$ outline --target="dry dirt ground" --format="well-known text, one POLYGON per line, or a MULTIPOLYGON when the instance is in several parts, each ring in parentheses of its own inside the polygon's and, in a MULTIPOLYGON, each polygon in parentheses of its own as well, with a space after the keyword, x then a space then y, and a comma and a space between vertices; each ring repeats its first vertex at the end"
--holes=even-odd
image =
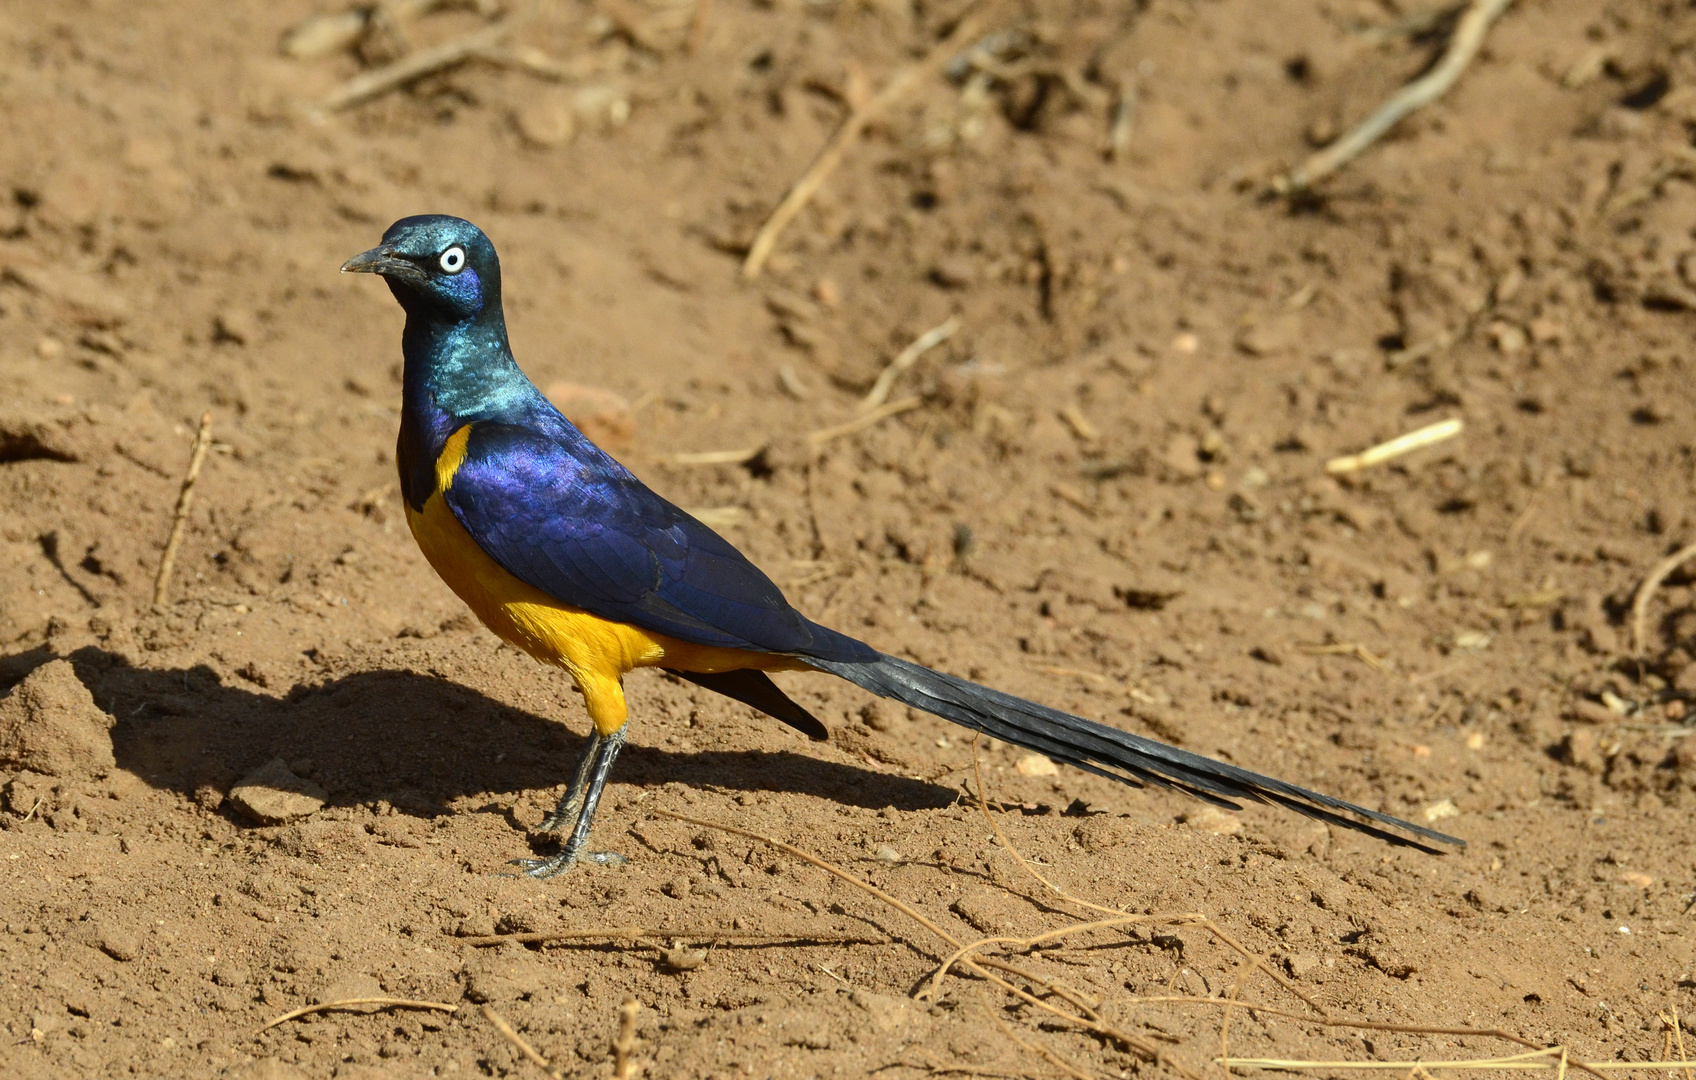
POLYGON ((1634 647, 1629 604, 1647 569, 1696 534, 1691 333, 1696 327, 1696 13, 1676 3, 1519 0, 1452 93, 1307 198, 1271 198, 1267 183, 1431 64, 1449 29, 1410 0, 1002 0, 976 55, 924 76, 860 138, 753 282, 738 267, 754 232, 849 110, 944 36, 961 6, 900 0, 545 3, 508 50, 327 116, 311 107, 362 71, 485 26, 470 6, 376 23, 356 46, 296 60, 278 42, 332 0, 11 0, 0 33, 0 746, 0 1068, 9 1076, 541 1076, 481 1010, 488 1005, 565 1075, 611 1076, 620 1001, 637 1000, 635 1067, 654 1077, 1217 1076, 1226 1009, 1171 997, 1238 997, 1291 1013, 1229 1011, 1232 1055, 1327 1060, 1479 1057, 1525 1049, 1496 1037, 1323 1026, 1312 1006, 1389 1025, 1497 1029, 1592 1060, 1655 1060, 1696 1039, 1696 737, 1696 576, 1668 578, 1634 647), (1012 747, 977 747, 1006 839, 1070 894, 1131 913, 1206 913, 1289 987, 1194 925, 1115 926, 1035 950, 996 946, 1028 1000, 965 973, 928 1000, 913 995, 950 946, 907 916, 790 854, 654 814, 664 809, 777 837, 875 883, 961 940, 1059 929, 1093 914, 1044 890, 990 834, 961 729, 886 708, 825 677, 782 677, 833 730, 818 746, 732 703, 651 673, 631 678, 634 726, 597 831, 632 862, 536 883, 506 872, 563 783, 586 723, 565 677, 494 641, 431 574, 406 532, 393 473, 401 313, 378 281, 336 274, 396 217, 450 211, 481 223, 501 250, 516 355, 661 493, 708 514, 812 615, 917 660, 1458 833, 1470 847, 1435 858, 1260 807, 1226 819, 1178 796, 1032 768, 1012 747), (916 408, 816 445, 805 434, 846 422, 884 364, 950 315, 961 328, 894 384, 916 408), (166 605, 151 594, 193 432, 205 409, 214 435, 166 605), (1327 477, 1327 459, 1452 416, 1461 437, 1351 478, 1327 477), (263 825, 233 787, 276 760, 320 810, 263 825), (685 932, 673 940, 470 945, 466 937, 638 925, 685 932), (443 1002, 458 1011, 335 1012, 257 1029, 303 1004, 368 994, 443 1002), (678 454, 759 447, 747 464, 682 465, 678 454), (1116 1036, 1062 1018, 1089 1008, 1116 1036))

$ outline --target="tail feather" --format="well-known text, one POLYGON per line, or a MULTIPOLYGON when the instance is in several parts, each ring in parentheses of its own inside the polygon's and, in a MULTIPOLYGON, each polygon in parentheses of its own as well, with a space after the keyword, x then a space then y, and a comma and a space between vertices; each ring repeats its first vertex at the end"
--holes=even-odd
POLYGON ((671 670, 671 674, 744 703, 790 726, 815 741, 828 740, 828 729, 813 715, 786 695, 764 672, 754 669, 741 669, 724 672, 706 673, 671 670))
POLYGON ((807 658, 808 664, 843 678, 876 695, 892 699, 1095 774, 1138 786, 1149 784, 1177 789, 1216 805, 1238 810, 1237 798, 1275 804, 1334 825, 1360 831, 1394 844, 1438 851, 1419 840, 1464 847, 1464 841, 1352 803, 1019 698, 882 653, 872 661, 842 661, 807 658))

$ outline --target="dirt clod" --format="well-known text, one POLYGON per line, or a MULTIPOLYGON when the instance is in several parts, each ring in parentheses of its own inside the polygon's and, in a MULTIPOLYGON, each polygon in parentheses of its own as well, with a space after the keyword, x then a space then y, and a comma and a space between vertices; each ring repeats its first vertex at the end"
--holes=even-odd
POLYGON ((100 932, 96 943, 98 948, 113 959, 122 962, 134 960, 141 952, 140 942, 137 936, 128 929, 119 927, 110 927, 100 932))
POLYGON ((1206 806, 1186 813, 1183 819, 1186 824, 1199 831, 1213 835, 1234 835, 1241 832, 1244 826, 1240 815, 1215 806, 1206 806))
MULTIPOLYGON (((351 1001, 386 996, 377 979, 368 974, 359 973, 344 976, 314 991, 310 996, 310 1004, 323 1004, 339 1001, 351 1001)), ((357 1009, 373 1009, 378 1006, 358 1006, 357 1009)))
POLYGON ((55 660, 34 670, 5 697, 0 699, 0 764, 61 778, 88 778, 104 774, 115 766, 110 732, 115 720, 100 709, 68 660, 55 660))
POLYGON ((242 813, 255 822, 266 825, 285 824, 309 816, 322 808, 328 796, 324 788, 315 782, 298 776, 280 759, 273 759, 246 776, 231 789, 228 799, 242 813))

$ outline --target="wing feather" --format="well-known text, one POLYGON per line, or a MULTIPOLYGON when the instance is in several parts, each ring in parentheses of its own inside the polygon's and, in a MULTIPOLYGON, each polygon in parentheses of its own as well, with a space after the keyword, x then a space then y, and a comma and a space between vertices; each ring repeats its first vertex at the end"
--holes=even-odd
POLYGON ((571 429, 545 433, 531 426, 486 421, 473 424, 464 459, 444 496, 450 509, 479 546, 509 573, 563 603, 696 644, 847 660, 871 653, 867 646, 808 621, 791 607, 775 584, 722 537, 655 493, 571 429))

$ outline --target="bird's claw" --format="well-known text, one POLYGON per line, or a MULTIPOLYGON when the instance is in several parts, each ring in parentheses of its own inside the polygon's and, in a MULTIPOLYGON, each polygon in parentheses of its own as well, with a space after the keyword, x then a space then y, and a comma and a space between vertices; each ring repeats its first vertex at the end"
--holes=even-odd
POLYGON ((623 866, 628 864, 628 858, 615 852, 575 852, 564 853, 543 859, 527 858, 510 860, 510 864, 521 868, 526 876, 539 880, 544 880, 564 872, 577 863, 585 861, 604 866, 623 866))

